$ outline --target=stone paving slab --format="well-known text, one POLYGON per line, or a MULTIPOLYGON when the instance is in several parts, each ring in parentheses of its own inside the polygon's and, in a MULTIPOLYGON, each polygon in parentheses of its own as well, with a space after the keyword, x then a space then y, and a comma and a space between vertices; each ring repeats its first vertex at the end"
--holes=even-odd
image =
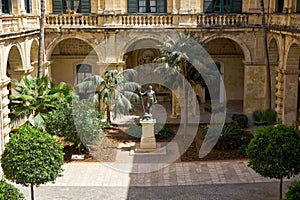
POLYGON ((203 162, 186 162, 174 163, 157 171, 149 173, 134 173, 136 174, 121 172, 116 170, 99 162, 71 162, 64 165, 64 172, 62 177, 58 178, 55 184, 47 184, 47 186, 95 186, 112 187, 145 186, 169 186, 192 185, 219 184, 253 183, 271 182, 278 181, 276 180, 262 177, 247 166, 247 160, 231 160, 229 161, 218 161, 211 162, 207 161, 203 162))

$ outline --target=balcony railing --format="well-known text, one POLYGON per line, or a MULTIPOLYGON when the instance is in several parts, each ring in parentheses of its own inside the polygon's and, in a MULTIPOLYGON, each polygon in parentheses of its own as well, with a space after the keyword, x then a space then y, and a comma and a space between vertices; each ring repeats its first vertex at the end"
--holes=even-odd
POLYGON ((300 14, 270 14, 268 17, 268 22, 270 26, 284 27, 288 27, 296 29, 300 29, 300 14))
POLYGON ((185 26, 204 27, 214 27, 221 26, 225 27, 236 26, 248 26, 250 21, 249 18, 251 16, 243 14, 214 15, 212 14, 190 14, 186 15, 172 14, 132 14, 110 15, 88 15, 76 14, 72 15, 68 14, 50 14, 46 16, 46 28, 57 28, 57 26, 64 28, 79 27, 113 27, 117 28, 119 27, 123 28, 140 27, 180 27, 185 26))
MULTIPOLYGON (((212 28, 216 28, 220 27, 224 28, 229 27, 242 27, 261 26, 261 19, 260 14, 224 14, 220 15, 214 14, 142 14, 131 14, 109 15, 88 15, 76 14, 72 15, 68 14, 50 14, 46 16, 46 28, 57 28, 58 26, 63 28, 80 27, 103 28, 107 27, 118 28, 133 28, 152 27, 150 28, 169 27, 173 28, 182 27, 191 27, 212 28)), ((296 29, 300 29, 300 14, 271 14, 267 16, 267 23, 271 26, 281 26, 296 29)))
POLYGON ((0 34, 4 34, 15 33, 22 31, 28 30, 32 30, 39 29, 39 20, 38 16, 19 16, 4 15, 0 16, 0 34))

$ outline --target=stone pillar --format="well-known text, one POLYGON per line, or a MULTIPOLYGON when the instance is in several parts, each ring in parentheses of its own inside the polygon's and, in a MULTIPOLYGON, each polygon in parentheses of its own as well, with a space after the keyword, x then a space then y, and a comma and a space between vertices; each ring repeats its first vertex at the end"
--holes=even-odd
POLYGON ((192 10, 190 6, 190 1, 188 0, 180 0, 180 5, 179 14, 189 14, 193 11, 192 10))
POLYGON ((150 119, 148 120, 140 120, 140 122, 142 126, 142 134, 141 138, 140 147, 142 149, 156 149, 156 142, 154 132, 154 126, 156 122, 156 120, 154 119, 150 119))
POLYGON ((252 114, 254 110, 261 109, 265 109, 265 79, 265 66, 263 65, 255 64, 257 65, 249 64, 245 64, 245 68, 244 93, 244 102, 243 109, 246 114, 252 114))
POLYGON ((290 70, 291 71, 285 71, 284 82, 284 90, 283 109, 283 113, 282 119, 284 124, 288 125, 292 125, 296 122, 297 114, 297 108, 298 88, 298 72, 299 71, 295 70, 294 71, 290 70))
POLYGON ((7 87, 10 82, 10 79, 6 77, 1 77, 0 81, 0 108, 1 117, 0 122, 0 133, 1 147, 0 145, 1 153, 4 149, 4 145, 9 139, 10 125, 11 121, 9 117, 9 115, 10 111, 8 106, 10 101, 9 98, 9 91, 7 87))

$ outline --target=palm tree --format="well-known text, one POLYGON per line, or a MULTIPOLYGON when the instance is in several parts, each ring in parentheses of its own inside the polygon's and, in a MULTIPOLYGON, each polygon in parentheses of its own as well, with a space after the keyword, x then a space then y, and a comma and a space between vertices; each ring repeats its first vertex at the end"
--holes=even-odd
MULTIPOLYGON (((168 37, 166 41, 160 49, 161 56, 155 59, 156 62, 166 63, 166 69, 161 69, 163 68, 158 69, 158 73, 164 71, 168 71, 170 74, 170 76, 165 76, 166 79, 169 79, 171 77, 177 79, 175 73, 181 73, 183 77, 187 78, 190 66, 192 65, 189 63, 192 59, 190 56, 191 49, 193 49, 193 47, 202 43, 198 37, 193 32, 185 31, 183 32, 177 32, 177 38, 168 37)), ((185 118, 184 129, 186 130, 188 119, 187 99, 188 95, 188 90, 185 85, 185 81, 183 78, 182 82, 182 87, 184 91, 184 120, 185 118)), ((179 82, 178 86, 181 85, 179 82)))
POLYGON ((42 0, 40 1, 41 5, 40 22, 40 28, 39 41, 38 58, 38 77, 42 77, 43 75, 43 71, 44 53, 44 44, 45 34, 44 30, 45 22, 45 0, 42 0))
POLYGON ((72 89, 64 83, 58 84, 60 85, 55 85, 54 82, 49 80, 49 77, 45 76, 41 77, 42 78, 36 77, 31 78, 24 76, 20 82, 13 80, 12 82, 15 86, 16 95, 12 95, 11 100, 11 117, 12 121, 16 121, 22 119, 26 117, 31 124, 38 128, 43 129, 45 124, 44 119, 45 115, 50 111, 56 109, 57 105, 58 104, 65 101, 71 102, 72 98, 72 89), (32 117, 32 119, 29 118, 32 117))
POLYGON ((264 43, 265 62, 266 68, 266 109, 270 109, 271 107, 271 80, 269 58, 268 46, 267 37, 267 32, 265 15, 265 11, 264 0, 260 0, 261 8, 262 26, 263 35, 264 43))
POLYGON ((119 114, 128 114, 129 111, 133 109, 133 105, 130 101, 131 99, 138 100, 139 98, 138 94, 135 93, 136 90, 140 90, 140 86, 138 83, 130 81, 137 72, 133 69, 127 69, 123 71, 110 70, 105 73, 103 78, 98 75, 94 75, 85 79, 83 82, 79 83, 76 87, 77 90, 89 90, 94 89, 97 91, 91 96, 98 100, 98 108, 101 109, 101 103, 104 103, 106 107, 107 122, 111 123, 111 118, 110 113, 113 107, 114 118, 119 114))

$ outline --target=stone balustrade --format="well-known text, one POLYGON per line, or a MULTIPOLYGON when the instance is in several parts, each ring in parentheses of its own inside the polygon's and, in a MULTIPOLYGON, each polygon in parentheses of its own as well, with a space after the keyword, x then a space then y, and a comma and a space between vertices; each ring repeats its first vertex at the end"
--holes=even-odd
POLYGON ((6 15, 2 15, 0 18, 0 34, 4 34, 15 33, 26 30, 32 30, 39 29, 39 17, 37 16, 21 16, 23 15, 18 16, 6 15))
POLYGON ((300 14, 271 14, 266 18, 268 18, 267 22, 268 22, 270 26, 277 26, 293 28, 299 29, 300 27, 300 14))
POLYGON ((202 14, 204 15, 198 15, 197 18, 197 22, 198 26, 208 27, 215 26, 244 26, 249 24, 249 15, 236 14, 220 15, 210 14, 212 15, 208 15, 202 14))
MULTIPOLYGON (((68 27, 74 27, 78 26, 83 27, 109 27, 120 28, 143 27, 180 27, 184 26, 199 27, 216 27, 220 26, 224 27, 237 26, 248 26, 250 21, 249 18, 253 15, 237 14, 220 15, 208 14, 142 14, 130 14, 108 15, 94 15, 72 14, 74 15, 66 14, 50 14, 46 16, 46 26, 47 28, 68 27)), ((258 21, 256 20, 252 19, 252 21, 258 21)))

